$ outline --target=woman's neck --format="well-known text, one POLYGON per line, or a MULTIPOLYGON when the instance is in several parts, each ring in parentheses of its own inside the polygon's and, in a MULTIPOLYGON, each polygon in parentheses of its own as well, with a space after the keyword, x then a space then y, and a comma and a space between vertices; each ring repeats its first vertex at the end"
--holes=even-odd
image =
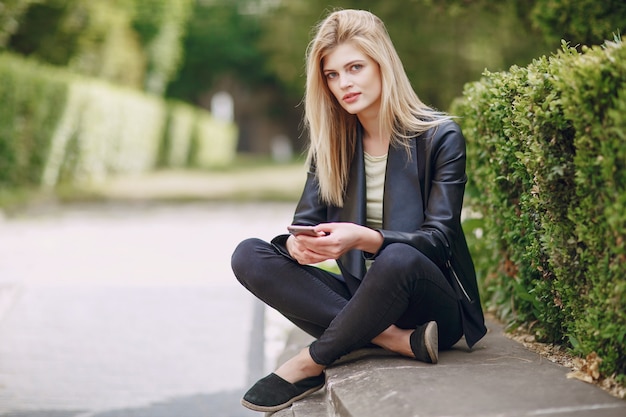
POLYGON ((381 131, 380 126, 376 118, 376 121, 366 124, 361 121, 363 128, 363 148, 365 152, 373 156, 381 156, 387 154, 390 141, 390 132, 381 131))

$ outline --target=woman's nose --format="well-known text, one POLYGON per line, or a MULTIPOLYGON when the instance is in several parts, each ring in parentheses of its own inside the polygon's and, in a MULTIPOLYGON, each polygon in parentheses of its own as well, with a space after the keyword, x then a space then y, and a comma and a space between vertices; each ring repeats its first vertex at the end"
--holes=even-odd
POLYGON ((347 75, 341 75, 340 78, 340 83, 339 83, 341 88, 344 89, 351 87, 353 84, 351 78, 347 75))

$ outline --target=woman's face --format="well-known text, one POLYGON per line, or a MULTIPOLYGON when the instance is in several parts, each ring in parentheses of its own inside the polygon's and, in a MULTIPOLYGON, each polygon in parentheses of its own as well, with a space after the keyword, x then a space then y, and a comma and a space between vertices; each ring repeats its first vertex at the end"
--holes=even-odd
POLYGON ((379 65, 353 45, 349 43, 343 43, 334 48, 322 59, 322 71, 331 92, 343 108, 351 114, 356 114, 360 117, 377 117, 379 112, 382 88, 382 84, 379 65))

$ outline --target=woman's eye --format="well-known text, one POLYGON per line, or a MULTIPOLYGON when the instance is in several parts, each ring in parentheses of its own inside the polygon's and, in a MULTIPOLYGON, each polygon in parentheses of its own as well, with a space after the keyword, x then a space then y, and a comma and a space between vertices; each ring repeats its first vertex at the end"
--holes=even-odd
POLYGON ((326 78, 328 79, 332 79, 336 78, 337 74, 338 73, 332 72, 330 72, 326 74, 326 78))
POLYGON ((360 70, 363 66, 362 64, 356 64, 352 65, 351 69, 354 71, 356 71, 360 70))

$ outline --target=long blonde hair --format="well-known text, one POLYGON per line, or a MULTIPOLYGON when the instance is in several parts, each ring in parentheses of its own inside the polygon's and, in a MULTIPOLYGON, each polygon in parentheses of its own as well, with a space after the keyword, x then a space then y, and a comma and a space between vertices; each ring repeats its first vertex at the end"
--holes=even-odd
POLYGON ((328 204, 342 206, 350 169, 350 163, 355 149, 358 119, 344 110, 330 91, 323 73, 323 60, 335 47, 349 41, 380 66, 382 89, 380 116, 381 131, 392 132, 391 144, 408 147, 412 138, 451 118, 444 114, 431 109, 420 100, 412 87, 383 22, 370 12, 359 10, 336 10, 318 24, 316 34, 307 48, 305 110, 305 124, 309 131, 310 139, 307 161, 315 164, 321 200, 328 204))

